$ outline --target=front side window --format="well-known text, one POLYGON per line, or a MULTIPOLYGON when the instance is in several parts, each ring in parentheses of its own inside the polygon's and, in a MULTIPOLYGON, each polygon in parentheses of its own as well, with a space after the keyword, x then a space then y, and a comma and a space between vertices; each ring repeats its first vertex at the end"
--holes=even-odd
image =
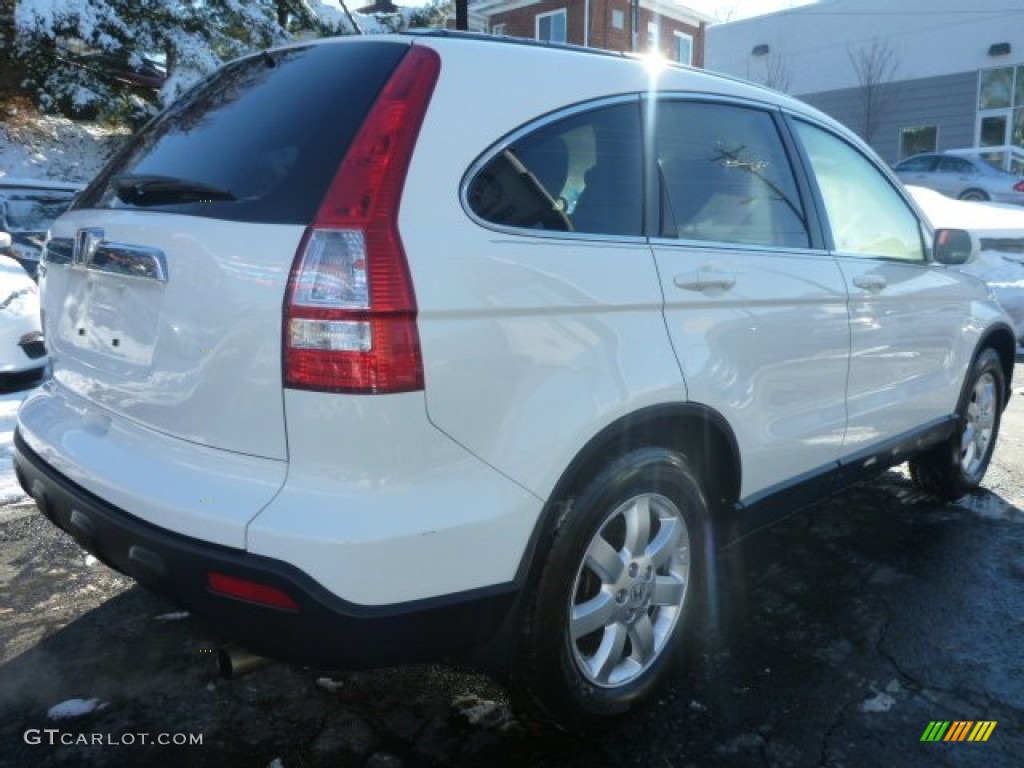
POLYGON ((898 163, 894 168, 897 172, 906 173, 914 172, 919 173, 925 173, 934 171, 937 159, 934 155, 924 155, 911 158, 898 163))
POLYGON ((655 154, 661 187, 660 233, 661 237, 790 248, 807 248, 810 244, 805 215, 794 177, 774 120, 766 111, 728 105, 666 100, 658 105, 655 133, 655 154))
POLYGON ((798 120, 795 125, 808 156, 823 199, 836 250, 844 254, 924 262, 925 256, 919 223, 915 214, 884 175, 863 155, 849 144, 830 133, 798 120))
POLYGON ((549 13, 539 14, 536 18, 536 39, 544 41, 558 43, 565 43, 567 39, 567 33, 566 11, 563 9, 549 13))
POLYGON ((638 102, 629 102, 573 115, 545 125, 512 140, 474 174, 467 187, 466 196, 469 208, 484 221, 503 226, 523 229, 631 236, 641 236, 643 204, 640 116, 638 102))

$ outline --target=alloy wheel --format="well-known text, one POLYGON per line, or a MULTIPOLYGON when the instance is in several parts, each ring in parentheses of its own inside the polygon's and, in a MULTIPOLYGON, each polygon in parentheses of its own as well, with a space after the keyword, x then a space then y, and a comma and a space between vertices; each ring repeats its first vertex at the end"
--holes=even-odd
POLYGON ((629 683, 644 673, 663 653, 676 625, 683 615, 691 576, 691 551, 690 534, 683 514, 671 500, 661 494, 641 494, 629 499, 610 514, 593 537, 578 570, 570 598, 568 632, 575 660, 582 674, 592 683, 600 687, 613 688, 629 683))

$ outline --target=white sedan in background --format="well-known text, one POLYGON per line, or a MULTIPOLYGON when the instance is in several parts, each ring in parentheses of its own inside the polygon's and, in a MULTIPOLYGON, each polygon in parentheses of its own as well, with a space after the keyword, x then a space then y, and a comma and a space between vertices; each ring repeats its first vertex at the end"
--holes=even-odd
MULTIPOLYGON (((37 287, 20 263, 11 258, 0 255, 0 389, 8 391, 25 387, 35 383, 43 376, 47 362, 47 355, 41 328, 39 296, 37 287)), ((10 246, 10 234, 0 231, 0 250, 10 246)))

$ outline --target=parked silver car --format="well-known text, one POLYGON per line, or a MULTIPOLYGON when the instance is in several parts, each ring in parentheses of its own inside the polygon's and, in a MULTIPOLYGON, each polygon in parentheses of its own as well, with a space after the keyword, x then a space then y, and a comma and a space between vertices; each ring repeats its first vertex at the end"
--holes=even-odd
POLYGON ((0 229, 9 233, 12 241, 0 254, 12 257, 19 262, 34 280, 37 276, 40 255, 50 224, 69 207, 75 195, 84 185, 77 183, 44 180, 3 177, 0 181, 0 229))
POLYGON ((973 201, 988 201, 1019 204, 1024 205, 1024 179, 996 168, 978 157, 956 154, 926 153, 907 158, 894 166, 895 173, 905 183, 932 189, 952 198, 973 201))

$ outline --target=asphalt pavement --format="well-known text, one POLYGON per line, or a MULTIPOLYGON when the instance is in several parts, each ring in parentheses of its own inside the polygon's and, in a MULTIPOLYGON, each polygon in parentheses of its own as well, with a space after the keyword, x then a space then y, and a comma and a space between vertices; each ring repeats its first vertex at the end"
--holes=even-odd
POLYGON ((0 509, 0 767, 99 766, 373 766, 597 767, 635 765, 665 768, 716 766, 974 766, 994 768, 1024 764, 1024 368, 1017 365, 1017 383, 985 489, 954 504, 940 503, 916 491, 899 469, 745 540, 721 558, 714 627, 698 651, 694 672, 681 675, 651 707, 617 728, 586 736, 556 732, 517 717, 500 687, 472 671, 432 666, 330 675, 276 664, 234 682, 217 679, 211 653, 220 641, 204 623, 90 559, 30 508, 0 509), (986 741, 922 741, 935 722, 972 734, 979 723, 992 723, 986 741), (198 737, 202 744, 175 746, 173 741, 198 737))

